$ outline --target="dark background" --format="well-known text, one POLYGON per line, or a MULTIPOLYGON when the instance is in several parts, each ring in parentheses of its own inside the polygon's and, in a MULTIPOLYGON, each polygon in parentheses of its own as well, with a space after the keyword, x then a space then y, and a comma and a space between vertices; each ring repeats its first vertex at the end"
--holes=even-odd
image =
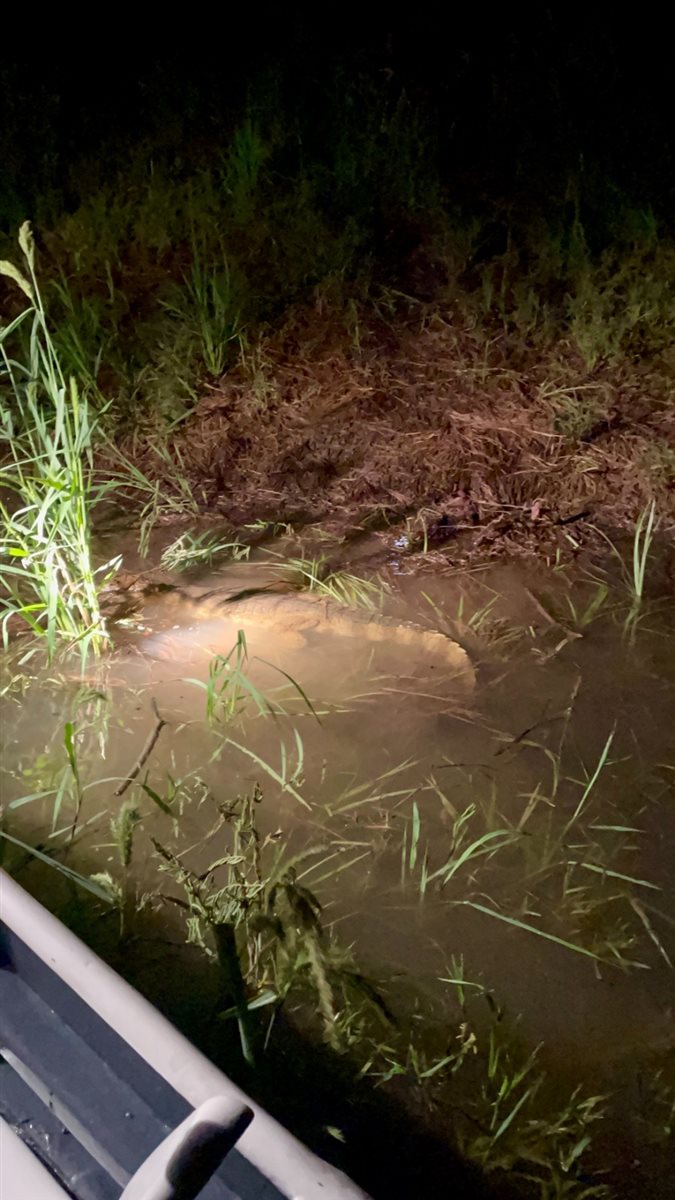
POLYGON ((305 140, 328 138, 336 91, 359 78, 408 96, 434 128, 442 182, 461 196, 511 197, 532 190, 536 195, 554 193, 570 170, 582 170, 666 214, 672 206, 675 172, 671 38, 666 14, 639 7, 527 6, 413 6, 408 15, 318 5, 310 15, 297 6, 241 11, 197 9, 155 13, 156 32, 137 26, 143 14, 112 24, 99 9, 100 28, 56 26, 53 39, 40 25, 30 45, 24 33, 6 33, 1 72, 2 218, 6 224, 32 205, 36 193, 52 187, 66 190, 75 160, 100 153, 111 170, 132 144, 145 140, 156 150, 180 151, 184 158, 226 137, 246 103, 272 89, 287 121, 299 121, 305 140))

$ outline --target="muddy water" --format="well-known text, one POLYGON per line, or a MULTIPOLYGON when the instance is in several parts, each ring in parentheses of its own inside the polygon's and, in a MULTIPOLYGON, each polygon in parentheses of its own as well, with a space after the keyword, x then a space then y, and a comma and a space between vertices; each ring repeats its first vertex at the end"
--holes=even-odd
MULTIPOLYGON (((176 848, 190 851, 190 865, 201 871, 218 853, 204 838, 214 826, 215 806, 260 783, 265 795, 258 815, 262 833, 283 839, 290 853, 319 842, 326 847, 321 866, 303 880, 320 895, 326 924, 354 948, 366 973, 387 983, 390 1002, 404 1010, 416 985, 435 1003, 461 954, 465 977, 487 988, 511 1015, 521 1015, 520 1032, 529 1047, 543 1044, 542 1061, 562 1084, 618 1089, 628 1110, 644 1073, 672 1065, 675 1052, 674 977, 668 959, 675 962, 675 649, 672 604, 649 603, 634 636, 625 636, 625 597, 618 582, 595 613, 589 607, 598 594, 595 582, 540 569, 508 567, 465 578, 393 576, 387 611, 447 632, 465 646, 476 668, 477 687, 468 695, 441 665, 422 660, 409 647, 309 633, 247 627, 245 671, 256 693, 243 691, 234 711, 205 720, 209 663, 232 650, 238 634, 237 620, 202 619, 191 605, 168 607, 158 595, 132 624, 116 628, 116 652, 88 683, 46 672, 21 695, 10 688, 2 701, 3 799, 13 835, 62 845, 74 812, 66 790, 54 822, 55 796, 66 767, 62 728, 72 720, 84 793, 69 865, 84 871, 117 870, 108 821, 121 803, 114 790, 134 766, 159 713, 168 722, 138 778, 169 800, 173 781, 190 778, 190 801, 181 801, 176 848), (493 853, 478 852, 486 834, 505 844, 493 853), (452 861, 447 877, 424 881, 452 861), (44 791, 51 794, 22 804, 23 797, 44 791), (273 711, 259 711, 263 693, 273 711)), ((652 1167, 638 1135, 616 1135, 608 1136, 609 1166, 660 1190, 664 1166, 652 1167)), ((203 579, 233 591, 265 582, 264 569, 241 564, 203 579)), ((135 785, 144 834, 166 841, 170 819, 135 785)), ((141 890, 157 888, 156 862, 144 851, 131 864, 141 890)), ((178 925, 167 915, 167 930, 176 938, 178 925)))

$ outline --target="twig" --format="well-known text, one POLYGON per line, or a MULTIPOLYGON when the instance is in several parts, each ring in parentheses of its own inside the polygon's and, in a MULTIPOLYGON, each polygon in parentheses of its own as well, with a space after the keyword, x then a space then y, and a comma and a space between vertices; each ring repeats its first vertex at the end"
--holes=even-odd
POLYGON ((168 724, 159 714, 156 702, 153 697, 151 704, 157 720, 155 725, 142 749, 136 762, 123 782, 119 784, 114 793, 116 797, 122 796, 136 777, 149 757, 157 741, 163 727, 168 724))
POLYGON ((586 509, 564 518, 560 518, 554 522, 555 525, 564 526, 586 518, 591 515, 591 509, 586 509))
POLYGON ((528 597, 539 614, 548 624, 558 628, 563 628, 560 623, 546 608, 536 595, 528 588, 524 588, 525 592, 528 597))

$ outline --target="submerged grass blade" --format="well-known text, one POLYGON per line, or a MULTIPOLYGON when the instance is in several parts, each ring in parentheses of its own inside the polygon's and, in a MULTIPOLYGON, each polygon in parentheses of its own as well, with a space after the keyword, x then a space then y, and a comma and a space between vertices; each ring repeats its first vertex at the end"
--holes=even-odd
POLYGON ((652 925, 643 906, 636 898, 632 897, 630 900, 631 906, 641 921, 648 935, 669 967, 673 970, 673 963, 652 925))
MULTIPOLYGON (((311 810, 311 805, 297 790, 285 776, 285 765, 286 749, 282 742, 282 773, 277 772, 269 763, 251 749, 229 738, 225 738, 225 744, 230 745, 248 757, 279 785, 283 792, 288 792, 306 809, 311 810)), ((214 756, 219 756, 222 750, 219 746, 214 756)))
POLYGON ((612 730, 604 746, 594 772, 587 784, 576 808, 572 816, 566 826, 563 833, 563 838, 567 835, 583 811, 602 771, 606 764, 608 755, 613 741, 615 730, 612 730))
POLYGON ((92 880, 80 874, 61 862, 0 829, 0 838, 20 848, 33 857, 52 868, 56 870, 66 878, 75 883, 107 903, 111 902, 110 895, 102 888, 92 880))
POLYGON ((444 886, 451 880, 463 865, 487 854, 494 854, 500 849, 518 840, 519 835, 510 830, 503 829, 488 832, 475 840, 460 853, 457 857, 453 857, 440 868, 428 876, 428 883, 440 877, 444 886))
POLYGON ((644 887, 650 889, 659 891, 663 890, 658 885, 646 880, 630 876, 603 866, 585 861, 578 862, 571 860, 569 866, 577 866, 597 874, 619 880, 630 884, 644 887))
POLYGON ((535 926, 497 911, 477 902, 469 900, 450 901, 451 904, 466 906, 521 930, 543 938, 574 952, 601 962, 605 961, 602 957, 589 949, 545 931, 535 926))
POLYGON ((420 820, 419 806, 416 801, 413 801, 413 806, 409 863, 409 868, 411 872, 415 869, 421 825, 420 820))
POLYGON ((508 1114, 503 1120, 491 1138, 492 1143, 496 1142, 508 1129, 513 1122, 520 1110, 536 1091, 539 1085, 535 1083, 528 1088, 522 1095, 508 1114))

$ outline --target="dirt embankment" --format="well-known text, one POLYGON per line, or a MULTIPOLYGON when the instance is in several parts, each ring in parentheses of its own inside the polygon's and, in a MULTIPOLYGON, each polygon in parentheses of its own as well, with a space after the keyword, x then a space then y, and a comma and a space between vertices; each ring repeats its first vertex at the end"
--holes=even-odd
MULTIPOLYGON (((491 338, 442 312, 417 303, 395 318, 351 312, 340 320, 319 305, 296 313, 202 398, 173 439, 173 451, 202 509, 238 524, 262 519, 272 522, 316 521, 345 530, 388 528, 392 536, 468 547, 472 556, 531 549, 537 543, 572 551, 590 520, 615 528, 632 528, 641 510, 654 497, 662 529, 672 528, 675 517, 675 411, 674 364, 665 361, 588 369, 564 347, 541 354, 498 333, 491 338)), ((136 459, 150 476, 164 473, 149 447, 136 444, 136 459)))

